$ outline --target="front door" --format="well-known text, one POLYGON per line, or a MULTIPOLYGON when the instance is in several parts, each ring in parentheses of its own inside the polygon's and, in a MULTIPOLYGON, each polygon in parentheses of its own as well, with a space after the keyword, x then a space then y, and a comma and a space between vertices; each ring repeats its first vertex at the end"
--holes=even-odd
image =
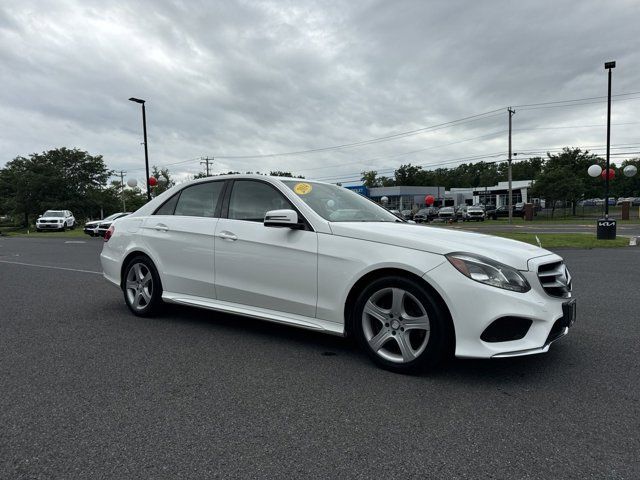
POLYGON ((266 211, 278 209, 293 209, 291 203, 271 184, 255 180, 237 180, 233 184, 229 200, 228 218, 221 218, 216 226, 215 243, 215 279, 217 299, 229 302, 311 317, 315 317, 317 298, 317 256, 318 246, 317 235, 314 231, 264 226, 263 221, 266 211))

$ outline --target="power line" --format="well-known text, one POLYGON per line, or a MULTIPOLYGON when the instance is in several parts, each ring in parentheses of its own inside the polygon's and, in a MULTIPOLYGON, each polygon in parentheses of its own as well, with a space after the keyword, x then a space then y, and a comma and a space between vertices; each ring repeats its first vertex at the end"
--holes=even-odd
POLYGON ((338 145, 304 150, 268 154, 246 155, 216 155, 217 158, 226 159, 250 159, 296 155, 336 150, 350 147, 368 145, 410 136, 429 131, 433 131, 441 129, 495 117, 501 109, 497 109, 491 111, 482 113, 443 123, 412 130, 366 140, 338 145))
MULTIPOLYGON (((561 103, 576 102, 603 99, 607 99, 607 96, 599 96, 595 97, 588 97, 575 99, 544 102, 534 103, 530 104, 526 104, 514 105, 514 109, 516 107, 520 108, 538 106, 548 105, 561 103)), ((635 95, 640 94, 640 90, 635 92, 631 92, 613 95, 611 97, 619 97, 635 95)))
MULTIPOLYGON (((441 167, 464 162, 476 160, 481 160, 499 157, 507 157, 507 154, 503 152, 495 152, 497 153, 454 158, 441 161, 434 163, 426 163, 413 165, 424 168, 428 168, 441 167)), ((558 152, 567 147, 554 147, 543 149, 523 149, 518 151, 517 154, 532 155, 528 158, 515 158, 511 161, 520 161, 527 160, 548 152, 558 152)), ((315 178, 312 179, 322 181, 337 180, 345 182, 361 180, 361 172, 350 172, 345 174, 315 178), (354 177, 359 176, 350 180, 344 178, 354 177)), ((640 147, 640 144, 617 144, 611 149, 628 149, 640 147)), ((389 168, 387 169, 377 170, 377 174, 390 174, 395 172, 398 168, 389 168)), ((610 155, 632 155, 640 152, 634 151, 622 152, 613 153, 610 155)), ((606 145, 590 145, 580 149, 587 150, 591 148, 602 149, 606 145)), ((484 162, 486 163, 499 163, 508 161, 507 158, 496 160, 484 162)), ((593 151, 588 152, 597 155, 602 154, 594 151, 593 151)))

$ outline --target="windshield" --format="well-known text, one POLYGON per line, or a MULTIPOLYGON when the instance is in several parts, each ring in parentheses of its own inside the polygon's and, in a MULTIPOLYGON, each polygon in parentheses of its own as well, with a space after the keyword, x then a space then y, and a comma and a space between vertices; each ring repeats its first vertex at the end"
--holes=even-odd
POLYGON ((46 211, 43 216, 44 217, 64 217, 64 212, 62 211, 46 211))
POLYGON ((404 222, 385 209, 366 198, 343 187, 320 183, 301 181, 283 181, 296 195, 324 219, 333 222, 404 222))

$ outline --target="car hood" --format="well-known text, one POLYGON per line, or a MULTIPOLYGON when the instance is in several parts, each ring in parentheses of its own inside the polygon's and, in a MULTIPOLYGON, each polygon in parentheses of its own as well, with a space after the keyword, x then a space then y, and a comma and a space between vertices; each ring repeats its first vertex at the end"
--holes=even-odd
POLYGON ((528 270, 527 263, 529 259, 553 254, 547 250, 525 243, 514 240, 449 228, 424 226, 404 223, 378 222, 332 222, 330 226, 334 235, 393 245, 442 255, 454 252, 466 252, 484 256, 520 270, 528 270))
POLYGON ((61 217, 46 217, 42 216, 44 217, 40 217, 36 220, 42 221, 61 220, 65 220, 65 218, 61 217))
POLYGON ((87 222, 85 223, 85 227, 93 227, 97 226, 102 222, 98 220, 99 221, 93 221, 87 222))

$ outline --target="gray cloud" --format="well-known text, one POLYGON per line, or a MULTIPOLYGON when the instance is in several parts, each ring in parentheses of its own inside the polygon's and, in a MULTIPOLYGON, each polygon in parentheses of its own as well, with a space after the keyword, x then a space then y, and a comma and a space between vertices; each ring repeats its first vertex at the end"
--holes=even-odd
MULTIPOLYGON (((470 1, 282 2, 60 1, 5 1, 0 9, 0 120, 0 166, 13 157, 60 146, 79 147, 104 156, 109 166, 143 177, 140 108, 126 100, 132 95, 147 99, 150 160, 183 176, 199 171, 199 156, 240 156, 312 149, 364 140, 436 124, 512 105, 606 95, 605 61, 615 58, 614 94, 640 90, 640 53, 636 32, 638 7, 635 1, 474 2, 470 1)), ((392 170, 401 163, 438 164, 451 159, 506 152, 506 109, 499 115, 444 129, 380 143, 319 153, 246 159, 218 158, 213 170, 289 170, 317 178, 355 178, 362 169, 392 170)), ((570 146, 594 146, 602 152, 606 106, 601 102, 562 108, 518 109, 514 121, 514 149, 522 152, 570 146)), ((617 98, 614 107, 612 143, 630 147, 619 152, 640 151, 636 114, 640 100, 617 98)))

